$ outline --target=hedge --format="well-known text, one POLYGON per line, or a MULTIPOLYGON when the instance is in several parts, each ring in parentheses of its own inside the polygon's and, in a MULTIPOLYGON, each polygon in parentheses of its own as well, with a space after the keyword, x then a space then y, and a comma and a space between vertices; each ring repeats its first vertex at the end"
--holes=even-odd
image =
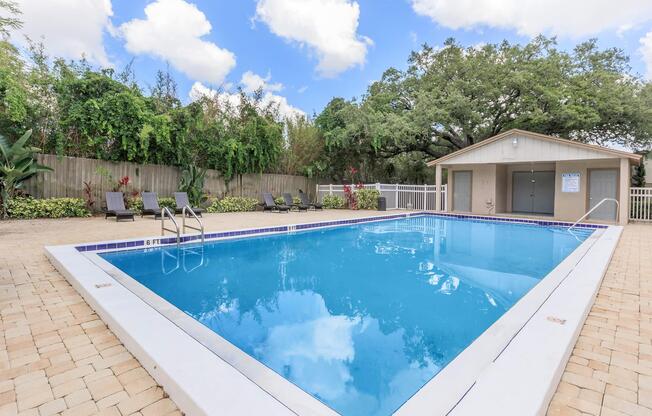
POLYGON ((80 198, 59 198, 37 199, 29 197, 18 197, 10 200, 8 204, 8 213, 10 218, 21 219, 48 218, 81 217, 88 217, 92 214, 86 207, 84 200, 80 198))
POLYGON ((231 197, 227 196, 222 199, 215 199, 207 209, 207 212, 212 213, 242 212, 250 211, 254 211, 258 204, 258 200, 254 198, 238 197, 231 197))
POLYGON ((355 196, 357 203, 357 209, 364 210, 378 210, 378 199, 380 196, 380 191, 376 189, 359 189, 355 191, 355 196))

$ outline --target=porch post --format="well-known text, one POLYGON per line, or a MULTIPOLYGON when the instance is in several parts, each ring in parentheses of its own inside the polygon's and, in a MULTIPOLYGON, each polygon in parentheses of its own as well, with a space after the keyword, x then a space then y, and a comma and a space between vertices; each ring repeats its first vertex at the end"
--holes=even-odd
POLYGON ((440 164, 436 164, 436 178, 435 183, 436 187, 435 192, 435 210, 437 211, 442 211, 441 202, 442 172, 442 168, 440 164))
POLYGON ((628 158, 620 158, 619 204, 620 204, 619 221, 619 225, 626 225, 629 220, 629 209, 630 193, 631 177, 630 162, 628 158))

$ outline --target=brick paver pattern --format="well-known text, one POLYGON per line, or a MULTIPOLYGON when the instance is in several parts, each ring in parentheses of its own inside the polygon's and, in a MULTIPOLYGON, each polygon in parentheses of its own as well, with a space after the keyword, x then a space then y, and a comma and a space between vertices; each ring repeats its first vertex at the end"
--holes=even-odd
POLYGON ((555 416, 561 415, 640 416, 652 416, 652 225, 633 224, 626 227, 609 266, 594 304, 587 318, 548 410, 548 415, 555 416))
MULTIPOLYGON (((133 223, 92 218, 55 220, 5 221, 0 223, 0 375, 0 416, 11 415, 41 416, 54 415, 177 415, 182 414, 161 388, 66 280, 48 261, 43 252, 43 246, 157 235, 161 224, 150 219, 138 219, 133 223)), ((652 415, 652 226, 630 225, 625 230, 594 305, 585 324, 549 409, 549 415, 652 415)), ((205 219, 206 229, 212 231, 369 215, 370 212, 326 211, 321 213, 275 215, 258 213, 208 215, 205 219)))

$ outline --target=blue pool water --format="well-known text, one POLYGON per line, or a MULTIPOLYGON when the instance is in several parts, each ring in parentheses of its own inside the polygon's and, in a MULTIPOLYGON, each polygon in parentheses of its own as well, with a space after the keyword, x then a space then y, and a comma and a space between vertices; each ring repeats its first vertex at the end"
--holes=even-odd
MULTIPOLYGON (((106 253, 100 255, 151 290, 264 364, 343 415, 389 415, 443 368, 579 245, 580 241, 562 229, 496 222, 475 222, 456 219, 423 216, 305 232, 207 243, 203 250, 164 248, 106 253)), ((591 231, 578 231, 585 239, 591 231)))

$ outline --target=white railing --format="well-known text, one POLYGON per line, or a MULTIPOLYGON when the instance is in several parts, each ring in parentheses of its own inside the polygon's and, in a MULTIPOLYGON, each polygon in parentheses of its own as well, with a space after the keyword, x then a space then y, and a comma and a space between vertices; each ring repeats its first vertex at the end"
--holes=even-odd
MULTIPOLYGON (((387 205, 387 209, 402 209, 435 210, 435 205, 436 185, 430 185, 385 184, 378 183, 373 184, 364 184, 364 189, 376 189, 380 191, 381 196, 386 198, 387 205)), ((317 185, 317 195, 318 201, 322 202, 324 195, 338 195, 344 197, 344 185, 327 184, 329 185, 317 185)), ((441 200, 442 211, 447 209, 447 185, 442 185, 441 200)), ((355 184, 350 186, 355 189, 355 184)))
POLYGON ((652 187, 632 187, 630 190, 629 219, 633 221, 652 221, 652 187))

